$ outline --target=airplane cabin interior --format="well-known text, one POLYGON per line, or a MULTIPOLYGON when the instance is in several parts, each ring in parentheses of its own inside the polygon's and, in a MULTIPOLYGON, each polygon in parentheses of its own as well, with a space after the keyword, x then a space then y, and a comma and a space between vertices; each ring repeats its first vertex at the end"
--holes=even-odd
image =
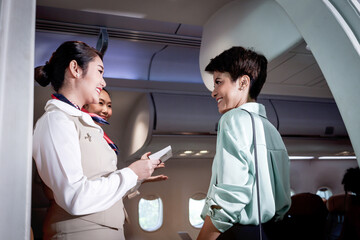
MULTIPOLYGON (((200 214, 210 182, 212 161, 215 155, 217 128, 220 117, 215 101, 211 96, 211 87, 206 80, 212 76, 203 70, 209 61, 223 50, 236 45, 249 47, 264 54, 269 60, 266 82, 257 101, 265 106, 268 119, 281 134, 290 158, 290 182, 294 206, 299 203, 296 196, 306 195, 310 205, 310 194, 319 197, 325 207, 324 225, 327 219, 335 227, 327 228, 329 239, 339 234, 333 212, 339 209, 339 200, 345 193, 342 179, 347 169, 359 167, 360 139, 359 123, 360 111, 356 106, 360 101, 358 92, 360 81, 360 1, 318 0, 314 1, 276 0, 198 0, 159 0, 153 1, 131 0, 79 1, 17 0, 1 0, 0 43, 8 49, 12 49, 17 57, 4 50, 0 52, 0 65, 6 70, 0 78, 1 94, 1 115, 9 118, 0 121, 2 176, 1 216, 0 229, 6 239, 29 239, 31 226, 34 239, 42 239, 42 226, 49 203, 42 190, 42 182, 31 159, 32 129, 37 120, 44 112, 44 107, 54 90, 49 86, 44 88, 33 81, 33 68, 44 64, 62 42, 73 40, 83 41, 95 48, 104 50, 105 81, 112 100, 113 114, 109 125, 102 128, 119 147, 118 169, 126 167, 147 152, 153 153, 170 145, 172 149, 172 157, 165 163, 166 167, 153 173, 167 175, 170 179, 160 182, 142 184, 137 196, 123 198, 129 221, 124 224, 125 237, 130 240, 155 239, 196 239, 203 223, 200 214), (11 75, 9 70, 15 71, 18 81, 6 81, 11 75), (20 128, 9 129, 12 119, 20 128), (18 149, 18 145, 26 147, 23 153, 18 149), (24 230, 16 232, 19 227, 24 230)), ((293 216, 299 213, 292 209, 293 216)), ((304 207, 304 203, 296 206, 304 207)))

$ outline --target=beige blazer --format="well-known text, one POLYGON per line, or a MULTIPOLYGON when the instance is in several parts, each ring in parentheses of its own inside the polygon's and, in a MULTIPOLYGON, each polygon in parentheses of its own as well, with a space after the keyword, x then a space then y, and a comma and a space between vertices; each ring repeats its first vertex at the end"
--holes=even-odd
MULTIPOLYGON (((46 217, 44 225, 44 234, 50 236, 56 233, 63 232, 65 233, 84 230, 91 225, 97 224, 108 227, 122 230, 125 217, 123 202, 121 200, 116 203, 110 208, 104 211, 87 215, 75 216, 68 213, 55 202, 51 189, 46 187, 46 194, 50 200, 51 204, 46 217)), ((78 133, 80 144, 82 159, 82 164, 84 175, 89 179, 95 179, 104 176, 106 176, 116 170, 117 157, 114 151, 104 139, 102 134, 96 127, 86 124, 80 117, 70 116, 68 114, 69 119, 73 121, 76 127, 78 133)))

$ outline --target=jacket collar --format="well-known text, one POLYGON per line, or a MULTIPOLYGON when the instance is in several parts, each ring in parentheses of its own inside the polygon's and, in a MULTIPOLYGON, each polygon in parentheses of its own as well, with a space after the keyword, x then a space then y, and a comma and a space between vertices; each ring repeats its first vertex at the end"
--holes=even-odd
POLYGON ((254 102, 249 102, 240 106, 239 108, 241 108, 253 113, 257 114, 267 119, 266 112, 264 105, 254 102))
POLYGON ((47 112, 57 109, 64 112, 69 115, 72 116, 81 118, 87 125, 101 129, 102 132, 102 128, 96 124, 95 123, 89 114, 81 111, 74 107, 70 105, 69 104, 56 99, 51 99, 46 103, 45 110, 47 112))

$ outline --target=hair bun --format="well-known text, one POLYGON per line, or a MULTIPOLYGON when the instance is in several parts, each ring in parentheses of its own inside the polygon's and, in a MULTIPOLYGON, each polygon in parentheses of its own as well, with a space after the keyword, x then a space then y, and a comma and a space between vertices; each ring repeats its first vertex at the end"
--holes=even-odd
POLYGON ((42 87, 46 87, 50 82, 50 80, 48 76, 47 69, 48 63, 44 66, 40 66, 36 67, 34 73, 34 77, 35 81, 39 83, 42 87))

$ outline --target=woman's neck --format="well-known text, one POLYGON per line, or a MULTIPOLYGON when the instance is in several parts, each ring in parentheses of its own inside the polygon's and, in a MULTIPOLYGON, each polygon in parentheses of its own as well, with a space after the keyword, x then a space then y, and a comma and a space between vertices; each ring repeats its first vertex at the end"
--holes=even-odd
POLYGON ((66 90, 66 88, 62 89, 61 89, 57 92, 65 97, 73 104, 81 109, 82 108, 84 104, 83 101, 81 101, 75 92, 75 91, 66 90))
POLYGON ((256 102, 256 99, 251 98, 249 94, 247 101, 248 102, 256 102))

